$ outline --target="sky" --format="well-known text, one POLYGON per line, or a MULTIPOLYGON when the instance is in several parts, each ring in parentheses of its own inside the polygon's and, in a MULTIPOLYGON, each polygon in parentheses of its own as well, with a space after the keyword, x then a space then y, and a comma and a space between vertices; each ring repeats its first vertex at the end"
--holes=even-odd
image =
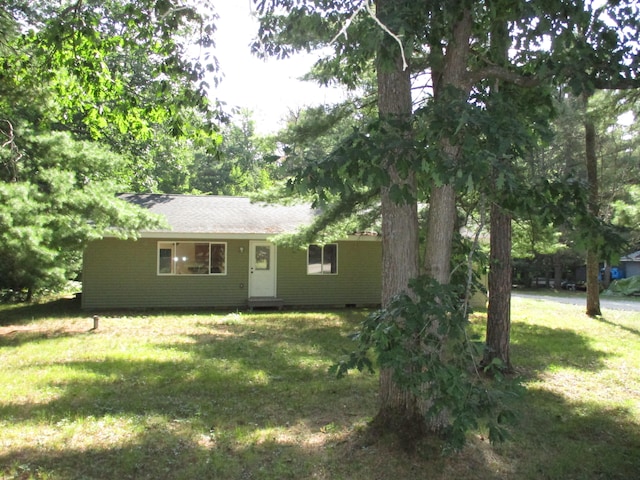
POLYGON ((221 83, 213 90, 213 96, 226 103, 228 107, 238 106, 252 111, 257 133, 262 134, 273 133, 285 125, 283 121, 289 111, 295 111, 301 107, 335 101, 340 98, 340 93, 335 89, 323 88, 313 83, 300 81, 297 79, 309 71, 316 57, 308 55, 299 55, 292 59, 280 60, 275 59, 261 60, 251 54, 250 43, 257 33, 258 24, 251 14, 253 8, 251 0, 217 0, 215 4, 218 15, 215 54, 220 66, 220 72, 223 76, 221 83))

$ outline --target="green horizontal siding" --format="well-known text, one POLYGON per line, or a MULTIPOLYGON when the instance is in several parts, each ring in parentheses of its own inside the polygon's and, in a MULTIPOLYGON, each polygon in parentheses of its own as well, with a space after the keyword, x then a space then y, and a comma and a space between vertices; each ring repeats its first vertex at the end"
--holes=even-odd
POLYGON ((278 296, 284 300, 286 305, 378 305, 381 300, 381 284, 382 246, 380 241, 338 241, 338 273, 334 275, 307 275, 307 249, 291 249, 279 248, 278 253, 278 296))
MULTIPOLYGON (((161 276, 157 275, 157 239, 142 239, 135 241, 128 241, 113 239, 104 239, 90 244, 84 252, 82 308, 147 308, 162 307, 179 308, 202 307, 228 307, 245 305, 247 297, 248 265, 248 241, 227 241, 227 275, 161 276), (239 252, 242 245, 244 252, 239 252)), ((200 240, 207 243, 211 240, 200 240)))
MULTIPOLYGON (((90 243, 84 254, 82 306, 86 309, 148 308, 243 307, 247 306, 249 273, 249 240, 227 240, 227 275, 157 276, 157 243, 163 239, 140 239, 136 241, 111 239, 104 239, 90 243)), ((347 241, 338 243, 338 275, 307 275, 306 270, 307 261, 306 250, 278 247, 277 258, 277 296, 283 300, 285 305, 368 305, 380 303, 381 283, 381 241, 347 241)), ((203 243, 211 239, 201 239, 203 243)))

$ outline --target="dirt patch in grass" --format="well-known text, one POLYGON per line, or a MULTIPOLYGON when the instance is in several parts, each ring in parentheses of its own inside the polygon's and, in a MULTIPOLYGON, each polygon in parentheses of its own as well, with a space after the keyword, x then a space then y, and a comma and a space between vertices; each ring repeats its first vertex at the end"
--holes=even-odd
POLYGON ((93 327, 86 329, 80 329, 74 326, 64 326, 53 329, 45 327, 18 325, 12 325, 10 326, 0 327, 0 336, 8 336, 6 337, 15 336, 38 336, 50 338, 65 335, 79 334, 86 333, 93 331, 93 327))

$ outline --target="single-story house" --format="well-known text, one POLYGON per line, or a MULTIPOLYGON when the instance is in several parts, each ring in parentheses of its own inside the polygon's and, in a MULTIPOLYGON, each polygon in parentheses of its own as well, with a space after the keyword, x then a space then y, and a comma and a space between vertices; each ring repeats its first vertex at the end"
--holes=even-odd
POLYGON ((125 240, 109 237, 91 242, 84 251, 82 283, 82 308, 87 309, 139 308, 241 308, 263 306, 379 306, 381 297, 382 242, 378 235, 354 234, 340 241, 297 248, 276 245, 272 240, 276 235, 294 232, 302 226, 310 224, 319 213, 307 205, 280 205, 256 203, 242 197, 152 194, 124 194, 119 197, 164 217, 170 228, 140 232, 138 240, 125 240))
POLYGON ((620 264, 623 268, 625 275, 627 278, 635 276, 640 275, 640 251, 637 251, 624 256, 620 260, 620 264))

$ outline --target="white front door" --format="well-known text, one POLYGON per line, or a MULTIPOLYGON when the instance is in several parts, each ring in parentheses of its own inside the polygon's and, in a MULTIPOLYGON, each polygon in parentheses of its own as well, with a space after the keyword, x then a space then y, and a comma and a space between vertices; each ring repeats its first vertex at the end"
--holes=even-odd
POLYGON ((261 241, 250 241, 250 259, 249 264, 250 268, 249 277, 249 297, 276 297, 276 249, 275 245, 269 242, 261 241))

